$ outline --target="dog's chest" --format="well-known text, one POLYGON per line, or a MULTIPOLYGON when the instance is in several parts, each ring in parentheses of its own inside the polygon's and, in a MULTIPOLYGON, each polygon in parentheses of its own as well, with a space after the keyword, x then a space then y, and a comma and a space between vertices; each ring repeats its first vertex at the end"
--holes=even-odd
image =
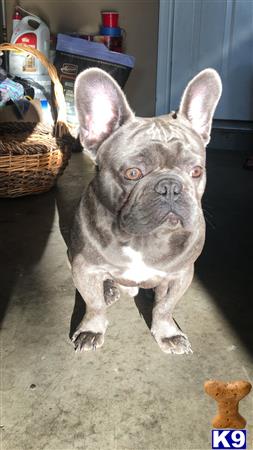
POLYGON ((164 278, 166 272, 156 269, 146 264, 141 253, 141 252, 135 250, 128 246, 122 249, 123 257, 125 261, 124 268, 121 270, 116 270, 115 275, 120 277, 120 279, 132 282, 137 284, 142 282, 151 281, 151 280, 164 278))

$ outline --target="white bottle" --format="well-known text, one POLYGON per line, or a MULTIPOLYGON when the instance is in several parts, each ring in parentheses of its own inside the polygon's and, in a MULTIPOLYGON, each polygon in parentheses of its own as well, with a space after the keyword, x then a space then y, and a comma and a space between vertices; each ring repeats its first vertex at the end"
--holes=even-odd
MULTIPOLYGON (((49 29, 47 26, 40 18, 33 16, 24 16, 17 24, 15 20, 13 33, 11 39, 11 43, 27 45, 39 50, 49 59, 50 35, 49 29)), ((9 53, 9 70, 11 75, 26 78, 33 78, 34 80, 39 82, 40 75, 47 75, 47 70, 36 57, 30 54, 24 54, 13 51, 9 53)))
POLYGON ((53 126, 54 122, 53 121, 51 109, 50 105, 47 99, 41 99, 40 102, 42 114, 42 122, 47 125, 53 126))

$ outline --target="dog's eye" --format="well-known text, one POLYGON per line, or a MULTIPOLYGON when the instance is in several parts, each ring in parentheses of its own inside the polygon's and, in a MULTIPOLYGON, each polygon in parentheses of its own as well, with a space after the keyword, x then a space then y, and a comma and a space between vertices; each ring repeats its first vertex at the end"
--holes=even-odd
POLYGON ((190 173, 191 177, 194 178, 198 178, 202 175, 203 171, 203 168, 200 166, 197 166, 193 167, 190 173))
POLYGON ((143 177, 143 175, 140 169, 138 168, 130 168, 126 170, 124 174, 124 177, 129 180, 135 181, 143 177))

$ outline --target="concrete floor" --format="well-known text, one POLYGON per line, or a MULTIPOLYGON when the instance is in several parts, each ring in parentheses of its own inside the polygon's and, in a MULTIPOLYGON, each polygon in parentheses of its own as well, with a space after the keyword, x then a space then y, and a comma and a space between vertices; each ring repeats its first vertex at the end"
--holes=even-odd
MULTIPOLYGON (((92 166, 82 154, 74 154, 69 166, 59 181, 58 187, 43 195, 0 201, 1 281, 1 303, 3 315, 2 342, 2 410, 1 419, 2 441, 1 450, 166 450, 211 449, 211 421, 216 409, 215 402, 203 392, 203 382, 211 378, 224 380, 253 379, 253 296, 252 287, 253 221, 253 173, 242 169, 244 156, 237 152, 212 151, 208 150, 208 184, 204 202, 208 223, 205 249, 197 263, 194 281, 177 308, 175 318, 190 339, 194 351, 193 355, 180 356, 163 354, 151 336, 148 327, 152 305, 151 296, 142 294, 136 302, 126 297, 111 307, 108 313, 110 322, 104 347, 96 352, 76 354, 69 339, 70 325, 77 321, 82 305, 75 291, 66 261, 66 247, 62 234, 66 238, 73 211, 82 189, 92 175, 92 166)), ((253 391, 241 403, 240 412, 248 421, 248 449, 253 449, 253 391)))

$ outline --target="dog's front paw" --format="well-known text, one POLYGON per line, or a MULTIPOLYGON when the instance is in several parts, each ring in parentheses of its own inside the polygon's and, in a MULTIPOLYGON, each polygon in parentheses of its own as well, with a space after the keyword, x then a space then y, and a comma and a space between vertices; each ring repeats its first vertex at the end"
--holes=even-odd
POLYGON ((82 332, 81 330, 77 330, 74 334, 72 338, 72 342, 74 343, 75 350, 78 351, 86 351, 95 350, 103 345, 104 341, 104 334, 102 333, 95 333, 90 331, 86 331, 82 332))
POLYGON ((160 347, 165 353, 178 354, 186 354, 193 353, 190 342, 189 341, 187 336, 182 334, 178 334, 178 335, 167 337, 162 338, 159 343, 160 347))
POLYGON ((154 337, 163 352, 171 354, 188 354, 193 353, 190 342, 189 342, 188 338, 185 334, 178 332, 178 333, 172 336, 168 337, 164 336, 165 337, 158 337, 154 335, 154 337))

